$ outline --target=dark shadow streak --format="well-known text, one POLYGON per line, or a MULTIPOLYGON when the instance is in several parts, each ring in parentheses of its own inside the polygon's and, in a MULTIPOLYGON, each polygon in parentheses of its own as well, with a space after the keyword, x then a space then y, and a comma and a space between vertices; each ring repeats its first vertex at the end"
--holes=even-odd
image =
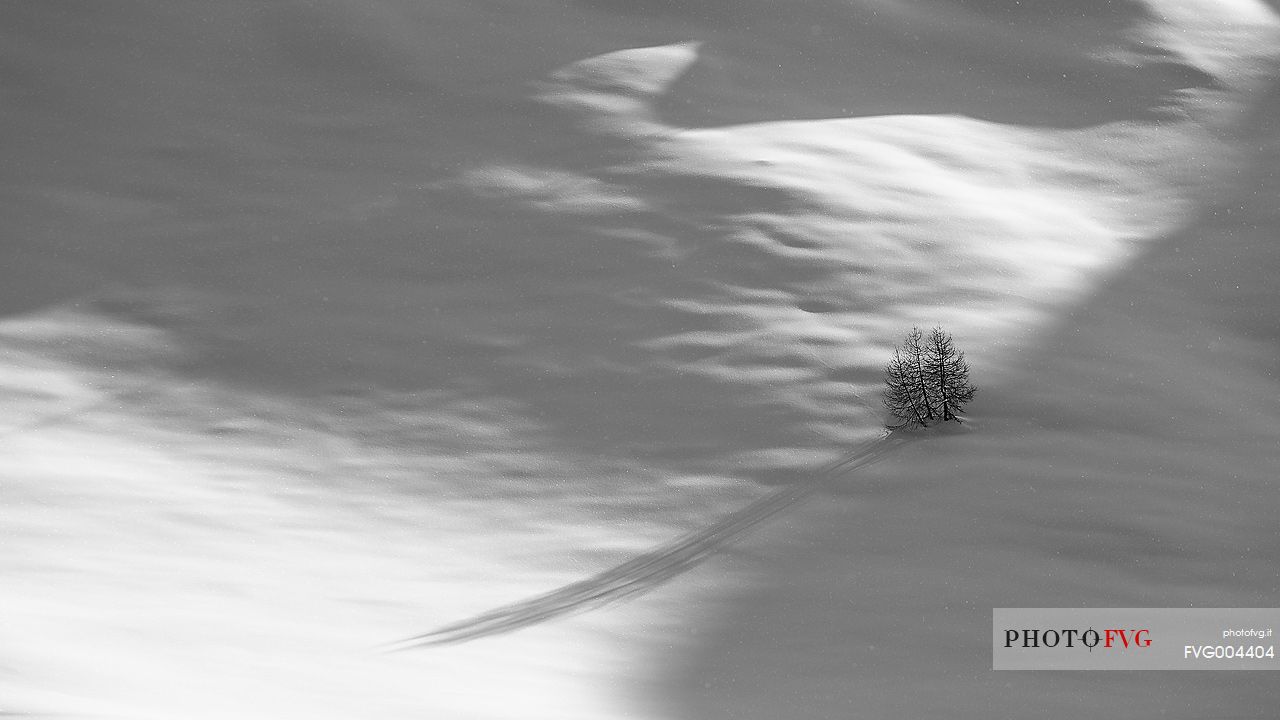
POLYGON ((829 482, 854 470, 872 465, 911 437, 891 431, 878 439, 864 443, 842 458, 817 471, 809 480, 786 486, 725 517, 717 523, 580 582, 425 633, 386 645, 382 649, 389 652, 459 643, 517 630, 562 616, 592 609, 653 589, 691 568, 751 528, 815 493, 829 482))

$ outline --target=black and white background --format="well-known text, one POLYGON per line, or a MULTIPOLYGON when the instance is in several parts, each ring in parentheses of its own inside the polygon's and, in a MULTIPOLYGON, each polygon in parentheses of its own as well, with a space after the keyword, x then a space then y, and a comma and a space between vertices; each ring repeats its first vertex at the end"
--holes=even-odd
POLYGON ((0 708, 8 716, 188 720, 872 718, 1276 718, 1280 687, 1269 673, 1001 673, 990 670, 992 607, 1280 607, 1280 177, 1280 5, 1256 0, 634 0, 282 0, 278 2, 3 0, 0 9, 0 708), (882 369, 894 344, 913 326, 945 326, 967 354, 979 392, 963 425, 883 435, 882 369), (389 654, 378 648, 605 572, 638 556, 668 565, 506 633, 389 654), (689 556, 644 555, 771 497, 789 498, 741 532, 711 535, 689 556), (814 480, 872 444, 877 462, 814 480))

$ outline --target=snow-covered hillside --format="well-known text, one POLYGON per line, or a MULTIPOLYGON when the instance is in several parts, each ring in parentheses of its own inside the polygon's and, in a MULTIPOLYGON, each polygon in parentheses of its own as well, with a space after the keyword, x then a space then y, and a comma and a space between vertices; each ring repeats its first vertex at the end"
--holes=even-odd
POLYGON ((985 644, 993 605, 1272 605, 1280 584, 1275 403, 1277 87, 1280 39, 1276 8, 1252 2, 917 2, 913 0, 689 5, 665 2, 313 2, 270 5, 229 3, 28 4, 0 10, 5 64, 4 236, 0 280, 0 576, 0 712, 142 718, 1007 717, 1034 706, 1046 717, 1263 717, 1277 696, 1262 674, 996 675, 985 644), (968 353, 981 393, 964 428, 900 441, 878 464, 841 477, 696 568, 630 603, 461 645, 386 655, 377 646, 590 576, 779 491, 779 498, 881 431, 880 367, 903 330, 944 323, 968 353))

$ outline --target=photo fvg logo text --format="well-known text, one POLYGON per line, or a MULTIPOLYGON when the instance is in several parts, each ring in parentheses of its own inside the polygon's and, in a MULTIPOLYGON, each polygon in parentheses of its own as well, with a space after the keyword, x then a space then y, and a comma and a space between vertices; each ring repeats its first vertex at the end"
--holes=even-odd
POLYGON ((1077 629, 1005 629, 1005 648, 1011 648, 1020 643, 1022 648, 1055 648, 1062 645, 1068 648, 1081 647, 1091 651, 1099 647, 1106 649, 1135 647, 1140 648, 1149 647, 1152 642, 1149 628, 1133 629, 1109 628, 1099 631, 1091 627, 1082 631, 1077 629))
POLYGON ((993 670, 1280 670, 1275 657, 1274 629, 1280 622, 1280 609, 1268 608, 994 608, 992 628, 993 670))

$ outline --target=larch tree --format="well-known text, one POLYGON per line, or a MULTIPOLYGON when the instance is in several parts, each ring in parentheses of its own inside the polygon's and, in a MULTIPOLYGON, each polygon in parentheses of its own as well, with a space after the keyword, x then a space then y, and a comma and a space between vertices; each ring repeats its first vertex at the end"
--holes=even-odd
POLYGON ((911 367, 911 376, 919 407, 923 410, 923 421, 919 424, 926 425, 934 420, 939 409, 936 403, 936 399, 930 391, 928 382, 929 372, 926 361, 925 343, 923 334, 918 327, 913 327, 911 331, 905 336, 903 346, 905 355, 909 360, 911 367))
POLYGON ((921 384, 916 373, 914 360, 904 356, 900 348, 895 348, 893 358, 885 368, 886 387, 883 399, 884 404, 891 414, 905 423, 915 423, 923 426, 928 424, 928 416, 931 412, 921 384))
POLYGON ((977 391, 969 382, 969 368, 962 352, 956 348, 951 335, 935 327, 926 339, 919 328, 913 328, 905 337, 901 346, 895 347, 893 357, 885 369, 886 387, 883 400, 891 415, 906 424, 915 424, 926 427, 935 421, 958 420, 957 415, 973 398, 977 391))
POLYGON ((936 326, 931 332, 923 350, 926 385, 943 420, 957 420, 956 414, 963 411, 965 405, 972 401, 978 390, 969 383, 969 368, 963 352, 956 347, 951 335, 936 326))

